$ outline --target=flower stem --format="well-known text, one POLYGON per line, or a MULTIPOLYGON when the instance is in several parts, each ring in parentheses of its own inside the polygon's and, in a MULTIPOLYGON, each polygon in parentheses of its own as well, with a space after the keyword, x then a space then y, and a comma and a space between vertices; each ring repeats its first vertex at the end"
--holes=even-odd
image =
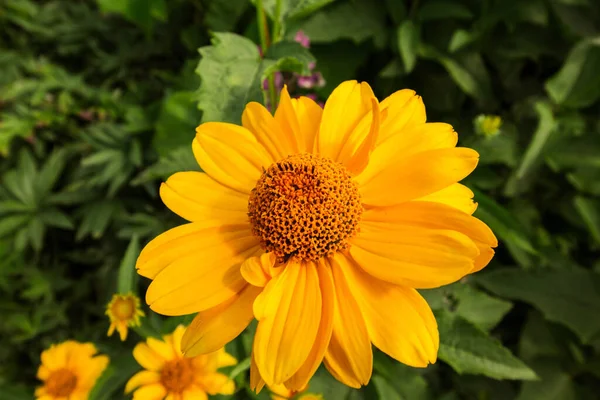
MULTIPOLYGON (((257 22, 259 34, 263 56, 267 53, 270 43, 269 42, 267 21, 266 20, 262 0, 257 0, 256 4, 257 14, 257 22)), ((269 101, 272 111, 275 110, 277 98, 274 75, 272 74, 267 77, 268 83, 268 89, 269 101)))

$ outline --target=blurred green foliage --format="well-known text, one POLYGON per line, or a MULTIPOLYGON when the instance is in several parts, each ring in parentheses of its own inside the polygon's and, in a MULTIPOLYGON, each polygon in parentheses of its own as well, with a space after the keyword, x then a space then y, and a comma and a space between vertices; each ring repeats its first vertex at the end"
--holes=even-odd
MULTIPOLYGON (((380 98, 407 86, 423 96, 429 120, 451 122, 460 135, 460 143, 481 152, 480 167, 465 182, 474 189, 479 206, 476 215, 490 225, 501 241, 495 259, 486 270, 451 286, 422 292, 438 317, 441 341, 438 363, 424 370, 410 369, 377 352, 372 383, 358 392, 345 387, 320 370, 309 388, 327 399, 520 399, 595 399, 600 373, 600 3, 590 0, 285 0, 277 17, 274 0, 262 0, 267 14, 283 27, 283 39, 260 59, 254 2, 215 0, 5 0, 0 3, 0 337, 0 398, 31 399, 40 352, 52 343, 70 338, 95 342, 113 361, 92 395, 92 399, 120 399, 124 382, 138 369, 130 352, 141 336, 167 332, 184 319, 166 319, 148 311, 143 326, 124 343, 106 336, 105 305, 114 292, 134 289, 143 297, 147 283, 131 274, 132 261, 141 244, 180 222, 157 198, 158 183, 175 171, 197 169, 189 146, 198 122, 213 120, 239 122, 245 101, 264 101, 260 83, 271 72, 306 73, 314 60, 327 83, 316 92, 323 101, 336 85, 349 78, 368 81, 380 98), (494 134, 486 134, 485 116, 500 116, 503 122, 494 134), (310 51, 292 41, 298 29, 311 37, 310 51)), ((268 398, 266 392, 257 397, 246 390, 251 327, 228 349, 244 362, 231 371, 240 388, 235 398, 268 398)))

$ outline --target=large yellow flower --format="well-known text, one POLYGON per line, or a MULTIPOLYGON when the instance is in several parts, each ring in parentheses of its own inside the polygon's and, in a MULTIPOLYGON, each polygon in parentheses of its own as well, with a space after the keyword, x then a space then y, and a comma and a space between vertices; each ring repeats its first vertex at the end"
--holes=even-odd
POLYGON ((409 366, 424 367, 436 361, 439 340, 436 321, 425 300, 415 290, 446 285, 483 268, 492 258, 497 241, 489 227, 471 215, 476 208, 471 190, 457 183, 475 169, 479 154, 468 148, 456 148, 457 135, 449 124, 426 122, 425 108, 420 97, 410 90, 400 90, 379 103, 368 84, 348 80, 335 89, 322 109, 309 98, 291 99, 284 88, 274 117, 260 104, 248 103, 242 117, 242 126, 208 121, 198 127, 192 151, 204 172, 183 172, 172 175, 160 188, 161 199, 172 210, 190 222, 163 233, 144 248, 137 262, 138 273, 153 280, 145 297, 152 310, 167 315, 198 314, 183 337, 182 350, 190 356, 212 352, 238 336, 255 317, 258 321, 252 352, 251 385, 257 389, 282 383, 291 390, 303 389, 322 361, 337 380, 357 388, 369 381, 372 370, 372 345, 409 366))
POLYGON ((231 394, 235 391, 234 382, 225 375, 216 371, 218 368, 235 365, 238 361, 222 348, 212 353, 191 358, 185 358, 180 349, 181 339, 184 334, 185 326, 179 325, 172 334, 164 336, 162 341, 154 338, 148 338, 146 342, 137 344, 133 352, 134 358, 145 369, 133 376, 127 383, 125 389, 126 394, 134 391, 133 400, 189 400, 208 399, 207 395, 231 394))
POLYGON ((96 355, 98 349, 91 343, 81 343, 71 340, 52 346, 41 353, 41 363, 36 376, 43 381, 43 386, 36 389, 35 394, 37 400, 87 400, 89 394, 97 380, 109 363, 109 358, 104 355, 96 355))

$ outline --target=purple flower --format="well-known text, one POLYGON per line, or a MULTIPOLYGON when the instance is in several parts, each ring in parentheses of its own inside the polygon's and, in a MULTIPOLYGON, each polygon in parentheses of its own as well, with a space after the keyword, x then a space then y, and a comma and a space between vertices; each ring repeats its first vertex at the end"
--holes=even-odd
POLYGON ((311 75, 305 76, 298 76, 297 82, 299 87, 305 89, 319 88, 325 86, 325 81, 322 76, 320 72, 315 72, 311 75))
POLYGON ((294 38, 294 40, 302 45, 303 47, 308 48, 310 47, 310 38, 301 30, 297 32, 294 38))

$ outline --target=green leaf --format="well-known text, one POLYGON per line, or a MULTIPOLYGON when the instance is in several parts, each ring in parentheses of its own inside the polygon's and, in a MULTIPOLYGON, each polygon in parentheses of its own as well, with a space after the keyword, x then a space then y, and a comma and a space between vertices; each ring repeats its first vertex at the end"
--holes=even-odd
POLYGON ((141 368, 130 352, 125 352, 125 354, 111 357, 111 362, 97 381, 90 393, 89 400, 112 400, 116 398, 116 392, 121 390, 127 380, 141 368))
POLYGON ((577 394, 571 374, 563 370, 558 362, 554 360, 549 360, 541 359, 532 365, 542 380, 534 382, 524 382, 518 395, 517 400, 575 400, 579 398, 577 394))
POLYGON ((539 166, 542 164, 545 153, 556 143, 558 138, 555 134, 557 125, 550 105, 542 101, 535 102, 535 110, 538 116, 538 125, 531 141, 528 146, 519 166, 514 171, 506 185, 505 194, 509 196, 515 196, 528 189, 533 187, 532 181, 539 166))
POLYGON ((478 207, 474 215, 486 223, 501 240, 501 242, 507 242, 531 254, 537 254, 536 246, 534 245, 532 240, 527 233, 524 226, 505 208, 496 202, 493 198, 489 197, 478 191, 474 191, 475 195, 475 199, 478 203, 478 207))
MULTIPOLYGON (((454 81, 465 93, 473 97, 483 103, 487 103, 493 100, 493 95, 489 78, 486 71, 482 74, 476 74, 471 70, 466 67, 467 63, 461 63, 455 59, 445 55, 430 45, 424 44, 419 47, 419 55, 424 58, 433 60, 438 62, 443 66, 454 81)), ((473 67, 482 65, 479 55, 474 56, 466 60, 473 67)))
POLYGON ((276 64, 266 68, 262 78, 266 78, 270 74, 276 71, 283 71, 294 72, 303 75, 308 75, 311 73, 310 64, 316 61, 310 51, 297 42, 284 40, 276 43, 269 48, 265 56, 266 60, 272 60, 276 61, 276 64), (277 65, 277 69, 272 68, 277 65))
MULTIPOLYGON (((263 8, 267 14, 274 20, 275 15, 276 3, 279 1, 281 5, 280 14, 281 20, 301 18, 308 16, 321 8, 335 1, 336 0, 261 0, 263 8)), ((253 4, 257 5, 257 0, 251 0, 253 4)))
POLYGON ((586 107, 594 103, 600 96, 600 74, 597 73, 600 69, 600 38, 584 39, 574 46, 567 57, 561 70, 548 80, 545 85, 546 90, 553 101, 564 106, 577 108, 586 107))
POLYGON ((512 307, 512 303, 489 295, 482 291, 475 288, 468 284, 457 282, 457 283, 439 288, 419 291, 427 301, 431 308, 436 310, 440 309, 444 309, 450 313, 454 313, 472 323, 482 329, 488 331, 495 327, 505 315, 509 312, 512 307))
POLYGON ((212 31, 218 32, 233 31, 240 18, 248 7, 248 0, 230 0, 226 1, 210 1, 207 6, 207 9, 204 20, 207 28, 212 31))
POLYGON ((38 252, 42 249, 43 245, 43 241, 45 233, 45 227, 43 221, 38 217, 33 217, 29 222, 28 226, 28 230, 30 242, 34 250, 38 252))
POLYGON ((516 269, 505 269, 475 276, 476 282, 495 294, 509 299, 523 301, 531 304, 540 310, 548 320, 560 323, 568 327, 580 337, 583 342, 587 343, 600 333, 600 321, 597 317, 600 313, 600 277, 595 273, 581 269, 532 271, 516 269))
POLYGON ((167 5, 166 0, 97 0, 98 5, 103 12, 110 12, 119 14, 128 20, 138 25, 148 33, 151 31, 156 20, 161 21, 165 21, 167 17, 167 5))
POLYGON ((372 381, 378 394, 380 399, 393 400, 404 400, 387 381, 382 377, 378 375, 372 376, 372 381))
POLYGON ((397 31, 398 48, 406 73, 410 73, 414 68, 417 58, 417 49, 419 45, 419 33, 418 28, 412 20, 405 20, 399 27, 397 31))
POLYGON ((358 44, 372 37, 378 47, 382 47, 385 43, 386 38, 385 21, 386 16, 384 10, 379 7, 373 7, 372 0, 351 0, 344 2, 339 2, 315 13, 307 18, 289 23, 288 29, 289 33, 301 30, 310 37, 311 43, 328 43, 344 39, 349 39, 358 44))
POLYGON ((192 141, 195 136, 195 129, 199 124, 202 114, 198 109, 194 107, 194 93, 186 91, 177 91, 164 97, 155 127, 155 132, 152 143, 155 150, 161 157, 165 157, 172 151, 182 146, 191 146, 192 141))
POLYGON ((4 217, 0 218, 0 237, 6 236, 21 228, 25 227, 28 223, 32 216, 25 214, 14 214, 16 215, 11 215, 4 217))
POLYGON ((458 1, 446 0, 431 0, 426 2, 420 7, 417 15, 421 21, 427 21, 443 19, 469 19, 473 18, 472 12, 465 6, 458 1))
POLYGON ((134 235, 131 240, 122 259, 119 269, 117 285, 118 287, 118 293, 122 294, 135 293, 135 289, 138 276, 135 266, 137 258, 140 252, 140 247, 138 235, 134 235))
POLYGON ((438 357, 459 373, 480 374, 496 379, 530 380, 537 379, 536 375, 531 369, 515 356, 499 342, 461 317, 454 316, 446 312, 437 312, 436 317, 440 334, 440 345, 438 357))
POLYGON ((476 39, 475 35, 470 32, 463 29, 457 29, 453 34, 450 40, 448 47, 448 52, 452 53, 456 52, 462 49, 471 43, 476 39))
POLYGON ((236 123, 240 123, 243 110, 247 103, 254 101, 262 102, 262 83, 265 76, 276 71, 309 72, 308 63, 314 60, 310 53, 299 44, 285 41, 279 43, 271 48, 264 60, 260 59, 257 47, 253 42, 241 36, 229 33, 216 33, 213 38, 212 45, 200 49, 202 58, 196 71, 200 76, 202 81, 197 95, 198 107, 203 111, 202 122, 217 121, 236 123))
POLYGON ((44 163, 37 178, 36 185, 36 189, 37 195, 44 199, 50 192, 56 183, 61 174, 62 173, 67 161, 67 152, 65 148, 53 151, 44 163))
POLYGON ((260 77, 262 75, 260 58, 257 46, 250 40, 232 33, 214 33, 211 46, 201 48, 199 53, 203 56, 196 71, 201 78, 201 84, 197 95, 198 107, 203 111, 202 122, 217 121, 235 123, 239 124, 244 107, 250 101, 261 101, 262 95, 260 77))
MULTIPOLYGON (((379 351, 374 351, 373 368, 386 382, 388 387, 382 385, 381 389, 385 391, 391 389, 403 399, 416 399, 424 400, 432 398, 427 381, 421 373, 419 369, 412 368, 405 365, 379 351)), ((381 400, 388 399, 384 395, 380 394, 381 400)))
POLYGON ((576 196, 574 199, 574 206, 582 218, 595 241, 600 244, 600 200, 587 198, 580 196, 576 196))

